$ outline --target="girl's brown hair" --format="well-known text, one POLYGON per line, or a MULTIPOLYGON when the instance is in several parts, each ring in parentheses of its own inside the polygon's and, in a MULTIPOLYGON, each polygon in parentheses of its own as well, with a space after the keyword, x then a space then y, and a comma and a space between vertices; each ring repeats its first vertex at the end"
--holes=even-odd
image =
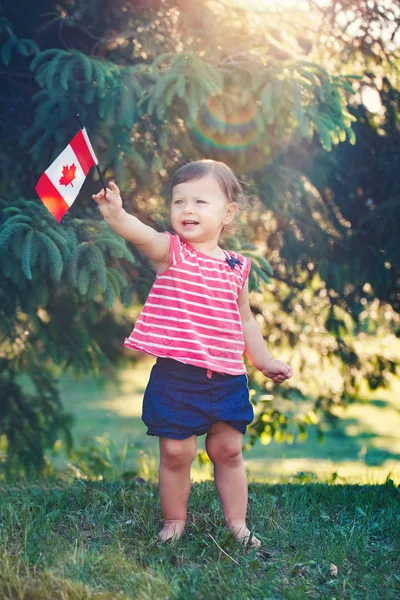
POLYGON ((171 197, 173 187, 181 183, 200 179, 210 174, 214 176, 220 187, 230 202, 236 202, 240 208, 244 208, 247 203, 247 197, 243 191, 241 186, 237 178, 231 169, 225 163, 209 159, 204 159, 185 164, 177 170, 172 179, 170 187, 170 197, 171 197))

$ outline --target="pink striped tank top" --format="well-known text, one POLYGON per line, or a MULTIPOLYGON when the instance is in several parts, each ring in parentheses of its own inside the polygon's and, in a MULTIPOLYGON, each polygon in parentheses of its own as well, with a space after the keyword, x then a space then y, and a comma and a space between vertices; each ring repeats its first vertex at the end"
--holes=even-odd
POLYGON ((237 300, 250 271, 251 260, 231 250, 228 254, 241 262, 232 268, 225 259, 213 258, 200 252, 184 239, 176 235, 166 232, 170 239, 170 265, 166 271, 157 275, 144 306, 129 337, 125 339, 124 346, 131 349, 143 351, 154 356, 168 358, 217 372, 235 375, 247 373, 243 362, 244 342, 241 320, 237 300))

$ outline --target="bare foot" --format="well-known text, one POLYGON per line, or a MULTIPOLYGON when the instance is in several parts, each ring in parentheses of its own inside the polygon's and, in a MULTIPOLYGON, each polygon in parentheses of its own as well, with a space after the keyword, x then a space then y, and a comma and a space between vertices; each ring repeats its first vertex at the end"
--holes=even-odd
POLYGON ((248 548, 258 548, 261 546, 261 542, 259 539, 252 535, 250 531, 247 527, 245 522, 241 521, 233 521, 228 524, 229 529, 239 542, 248 548))
POLYGON ((158 537, 161 541, 166 541, 171 540, 175 541, 181 537, 183 533, 185 525, 185 520, 165 520, 164 525, 161 531, 159 532, 158 537))

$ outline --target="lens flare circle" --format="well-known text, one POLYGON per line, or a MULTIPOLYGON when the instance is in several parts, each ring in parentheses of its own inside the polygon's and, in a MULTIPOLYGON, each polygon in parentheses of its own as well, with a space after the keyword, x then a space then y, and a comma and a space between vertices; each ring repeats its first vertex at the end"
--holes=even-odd
POLYGON ((242 150, 258 141, 261 133, 257 123, 256 117, 259 107, 253 98, 250 98, 243 104, 239 90, 230 89, 221 94, 210 95, 205 104, 201 106, 195 123, 193 127, 193 132, 202 143, 211 147, 234 151, 242 150))

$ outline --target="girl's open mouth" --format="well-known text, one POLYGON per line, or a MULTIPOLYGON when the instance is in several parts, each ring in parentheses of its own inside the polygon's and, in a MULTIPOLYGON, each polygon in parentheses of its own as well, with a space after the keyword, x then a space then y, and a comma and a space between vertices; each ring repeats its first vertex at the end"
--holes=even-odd
POLYGON ((194 226, 198 224, 199 224, 199 223, 195 221, 187 220, 188 221, 183 221, 183 225, 186 227, 187 226, 194 226))

